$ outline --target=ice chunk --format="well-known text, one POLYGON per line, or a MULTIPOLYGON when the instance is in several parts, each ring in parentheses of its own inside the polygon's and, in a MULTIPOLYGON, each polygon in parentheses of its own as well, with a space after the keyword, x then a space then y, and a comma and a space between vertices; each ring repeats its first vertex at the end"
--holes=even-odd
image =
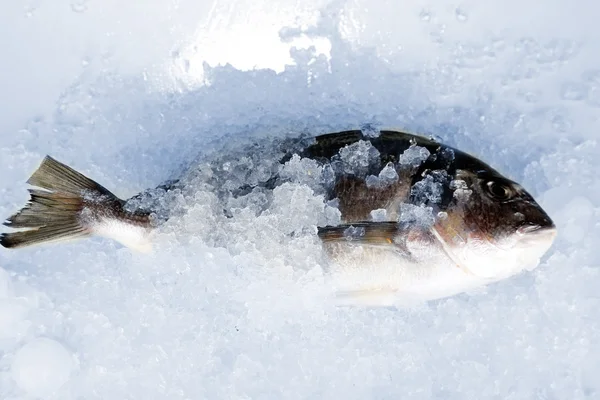
POLYGON ((454 190, 453 196, 458 200, 467 201, 472 193, 472 190, 468 188, 468 186, 464 180, 457 180, 459 179, 450 181, 450 189, 454 190))
POLYGON ((404 225, 415 225, 427 228, 431 226, 435 223, 435 218, 433 214, 433 207, 419 206, 413 204, 403 203, 400 206, 399 217, 398 222, 404 225))
POLYGON ((379 126, 375 124, 364 124, 361 128, 361 133, 362 133, 364 137, 373 138, 379 137, 381 133, 379 126))
POLYGON ((398 161, 398 165, 408 168, 413 168, 417 167, 428 158, 431 154, 427 148, 419 146, 413 144, 399 156, 398 161))
POLYGON ((283 180, 288 180, 294 183, 304 184, 310 187, 314 190, 320 189, 320 185, 322 181, 323 166, 322 168, 317 161, 307 158, 302 158, 295 153, 292 158, 281 167, 279 172, 280 176, 283 180))
POLYGON ((390 162, 382 169, 379 175, 380 180, 385 181, 392 182, 397 181, 399 177, 393 163, 390 162))
POLYGON ((382 186, 378 176, 373 175, 369 175, 365 180, 365 182, 368 188, 373 188, 380 187, 382 186))
POLYGON ((337 159, 341 165, 341 172, 362 177, 366 175, 371 167, 378 164, 380 153, 370 142, 361 140, 357 142, 340 149, 337 159))
POLYGON ((306 185, 301 185, 289 183, 285 183, 273 190, 273 202, 270 210, 277 216, 279 229, 283 232, 289 233, 312 229, 316 226, 335 225, 339 223, 340 217, 339 210, 326 204, 322 195, 316 195, 313 190, 306 185))
POLYGON ((235 192, 243 188, 250 188, 263 184, 273 177, 280 167, 279 159, 283 156, 276 148, 276 141, 265 141, 266 144, 246 146, 234 142, 230 144, 230 148, 226 148, 219 152, 204 155, 197 161, 199 165, 184 174, 185 184, 193 183, 200 185, 208 183, 214 186, 221 191, 235 192))
POLYGON ((321 177, 321 181, 324 186, 325 189, 328 190, 332 189, 335 183, 336 175, 335 176, 335 171, 332 166, 331 164, 327 164, 323 166, 321 177))
POLYGON ((365 228, 363 227, 358 227, 350 226, 344 230, 343 234, 346 239, 350 241, 351 240, 358 239, 364 236, 365 234, 365 228))
POLYGON ((71 354, 63 345, 56 341, 48 338, 40 337, 29 342, 19 349, 16 353, 11 366, 11 374, 18 386, 29 394, 36 397, 47 397, 53 393, 69 380, 70 376, 75 365, 71 354))
POLYGON ((443 184, 447 177, 447 173, 444 171, 433 171, 420 181, 416 182, 411 189, 411 196, 415 204, 441 204, 443 189, 443 184))
POLYGON ((384 209, 375 209, 377 210, 372 210, 370 213, 371 220, 375 222, 378 222, 387 221, 387 211, 384 209))
POLYGON ((372 188, 383 188, 392 184, 397 181, 398 181, 399 177, 393 163, 390 162, 381 170, 378 176, 370 175, 365 180, 367 187, 372 188))
MULTIPOLYGON (((151 211, 153 214, 153 218, 158 222, 167 220, 174 210, 175 206, 172 200, 177 193, 173 192, 168 193, 166 189, 162 187, 150 188, 127 200, 124 206, 124 209, 129 212, 142 211, 151 211)), ((169 185, 169 183, 165 183, 165 187, 169 185)))

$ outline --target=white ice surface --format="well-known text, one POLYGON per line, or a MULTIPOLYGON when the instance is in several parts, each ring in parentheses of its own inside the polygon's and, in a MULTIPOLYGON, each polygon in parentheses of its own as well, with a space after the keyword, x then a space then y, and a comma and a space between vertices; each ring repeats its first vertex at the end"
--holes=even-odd
POLYGON ((70 353, 61 344, 54 340, 42 337, 40 337, 26 343, 16 353, 12 362, 11 369, 12 377, 19 387, 25 391, 37 397, 48 397, 54 393, 69 379, 74 363, 70 353))
MULTIPOLYGON (((0 218, 10 215, 27 200, 25 180, 47 153, 69 164, 125 198, 175 175, 199 153, 246 135, 316 133, 362 126, 404 128, 432 135, 478 156, 530 189, 555 220, 560 235, 539 268, 482 290, 406 310, 335 308, 322 299, 323 260, 310 234, 291 239, 289 234, 315 223, 320 202, 306 185, 282 187, 270 212, 257 217, 252 204, 240 207, 231 223, 220 222, 218 206, 210 191, 199 191, 186 216, 170 221, 158 235, 154 254, 133 254, 116 243, 101 238, 16 251, 0 250, 0 399, 194 399, 207 398, 366 399, 600 399, 600 178, 600 42, 598 38, 600 3, 592 1, 380 1, 204 1, 30 0, 6 2, 0 15, 0 48, 2 52, 0 137, 0 218)), ((297 164, 288 173, 302 176, 297 164)))

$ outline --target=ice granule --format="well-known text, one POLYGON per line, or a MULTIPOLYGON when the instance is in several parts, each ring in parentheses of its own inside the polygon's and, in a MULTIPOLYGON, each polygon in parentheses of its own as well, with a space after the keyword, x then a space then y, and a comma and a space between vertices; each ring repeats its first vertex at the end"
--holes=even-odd
POLYGON ((366 228, 362 227, 349 226, 349 227, 345 229, 343 233, 344 237, 348 240, 352 240, 360 238, 364 236, 365 234, 365 229, 366 228))
POLYGON ((328 190, 332 188, 334 186, 336 178, 335 171, 331 165, 332 164, 327 164, 323 166, 321 176, 321 182, 324 186, 324 188, 328 190))
POLYGON ((399 178, 393 163, 388 163, 382 170, 379 175, 380 180, 395 181, 399 178))
POLYGON ((372 210, 370 213, 371 220, 374 222, 378 222, 387 221, 387 211, 384 209, 375 209, 377 210, 372 210))
POLYGON ((454 190, 453 196, 457 199, 460 200, 468 200, 471 194, 472 194, 472 190, 468 188, 468 186, 464 180, 454 180, 450 182, 450 189, 454 190))
POLYGON ((441 202, 441 198, 443 191, 443 182, 447 174, 443 171, 433 171, 420 181, 415 183, 411 189, 411 196, 415 204, 432 204, 430 203, 438 204, 441 202))
POLYGON ((127 200, 123 207, 126 212, 152 212, 157 222, 167 220, 175 209, 172 201, 180 192, 174 190, 168 193, 165 188, 160 187, 148 189, 127 200))
POLYGON ((290 232, 299 231, 316 226, 335 225, 339 220, 339 211, 326 204, 322 195, 316 195, 312 189, 306 185, 302 185, 291 183, 285 183, 273 190, 273 202, 269 211, 276 215, 282 232, 290 232))
POLYGON ((405 167, 412 168, 419 166, 423 162, 428 158, 431 154, 427 148, 419 146, 413 144, 399 156, 398 160, 398 164, 405 167))
POLYGON ((361 132, 365 137, 372 138, 376 138, 380 136, 381 132, 378 126, 373 124, 366 124, 361 127, 361 132))
POLYGON ((398 222, 402 224, 415 225, 423 227, 430 227, 435 223, 435 219, 432 207, 418 206, 413 204, 403 203, 400 206, 399 218, 398 222))
POLYGON ((307 158, 302 158, 295 153, 292 158, 282 166, 281 166, 279 174, 282 179, 288 181, 288 180, 294 183, 304 184, 310 187, 315 191, 322 182, 323 167, 320 166, 317 161, 307 158))
POLYGON ((340 149, 339 153, 337 157, 341 163, 341 168, 344 173, 360 176, 365 176, 372 165, 376 165, 379 161, 380 152, 369 142, 361 140, 357 142, 340 149))
POLYGON ((370 175, 365 180, 367 187, 372 188, 383 188, 392 184, 397 181, 398 181, 399 177, 393 163, 390 162, 381 170, 378 176, 370 175))

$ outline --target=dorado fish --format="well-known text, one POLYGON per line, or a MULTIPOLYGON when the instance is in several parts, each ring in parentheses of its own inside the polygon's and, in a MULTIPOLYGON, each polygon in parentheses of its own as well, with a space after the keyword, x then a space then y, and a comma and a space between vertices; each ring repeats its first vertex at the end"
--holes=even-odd
MULTIPOLYGON (((309 165, 299 172, 311 175, 313 189, 321 192, 323 201, 339 210, 339 221, 314 227, 331 264, 327 271, 341 302, 381 305, 394 304, 398 299, 427 300, 446 297, 510 277, 524 270, 534 268, 553 242, 557 230, 550 217, 524 188, 473 156, 432 139, 403 132, 384 130, 375 135, 367 135, 360 131, 348 131, 272 142, 269 148, 260 145, 246 146, 241 153, 211 159, 194 166, 182 177, 141 193, 127 200, 119 199, 106 188, 48 155, 27 182, 36 188, 29 189, 31 199, 21 210, 6 220, 5 226, 24 230, 1 234, 0 244, 8 249, 97 235, 114 239, 129 247, 144 251, 150 249, 149 233, 171 217, 172 212, 162 199, 170 193, 202 181, 222 199, 242 198, 257 190, 270 191, 294 179, 289 172, 289 165, 309 165)), ((226 216, 230 211, 224 200, 223 212, 226 216)))

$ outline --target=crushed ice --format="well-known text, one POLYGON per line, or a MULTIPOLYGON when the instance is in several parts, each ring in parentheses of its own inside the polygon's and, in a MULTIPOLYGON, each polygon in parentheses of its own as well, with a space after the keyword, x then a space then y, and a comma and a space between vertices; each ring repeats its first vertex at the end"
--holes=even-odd
POLYGON ((339 153, 331 163, 342 172, 348 174, 355 175, 359 177, 365 177, 369 171, 374 166, 379 165, 379 152, 370 142, 361 140, 357 142, 340 149, 339 153))
POLYGON ((365 179, 366 184, 368 188, 384 188, 398 181, 399 180, 399 176, 393 163, 389 162, 384 168, 382 168, 378 176, 370 175, 365 179))
POLYGON ((413 144, 401 154, 399 155, 398 159, 398 163, 401 167, 410 168, 414 168, 419 166, 423 162, 427 160, 431 154, 427 148, 413 144))

